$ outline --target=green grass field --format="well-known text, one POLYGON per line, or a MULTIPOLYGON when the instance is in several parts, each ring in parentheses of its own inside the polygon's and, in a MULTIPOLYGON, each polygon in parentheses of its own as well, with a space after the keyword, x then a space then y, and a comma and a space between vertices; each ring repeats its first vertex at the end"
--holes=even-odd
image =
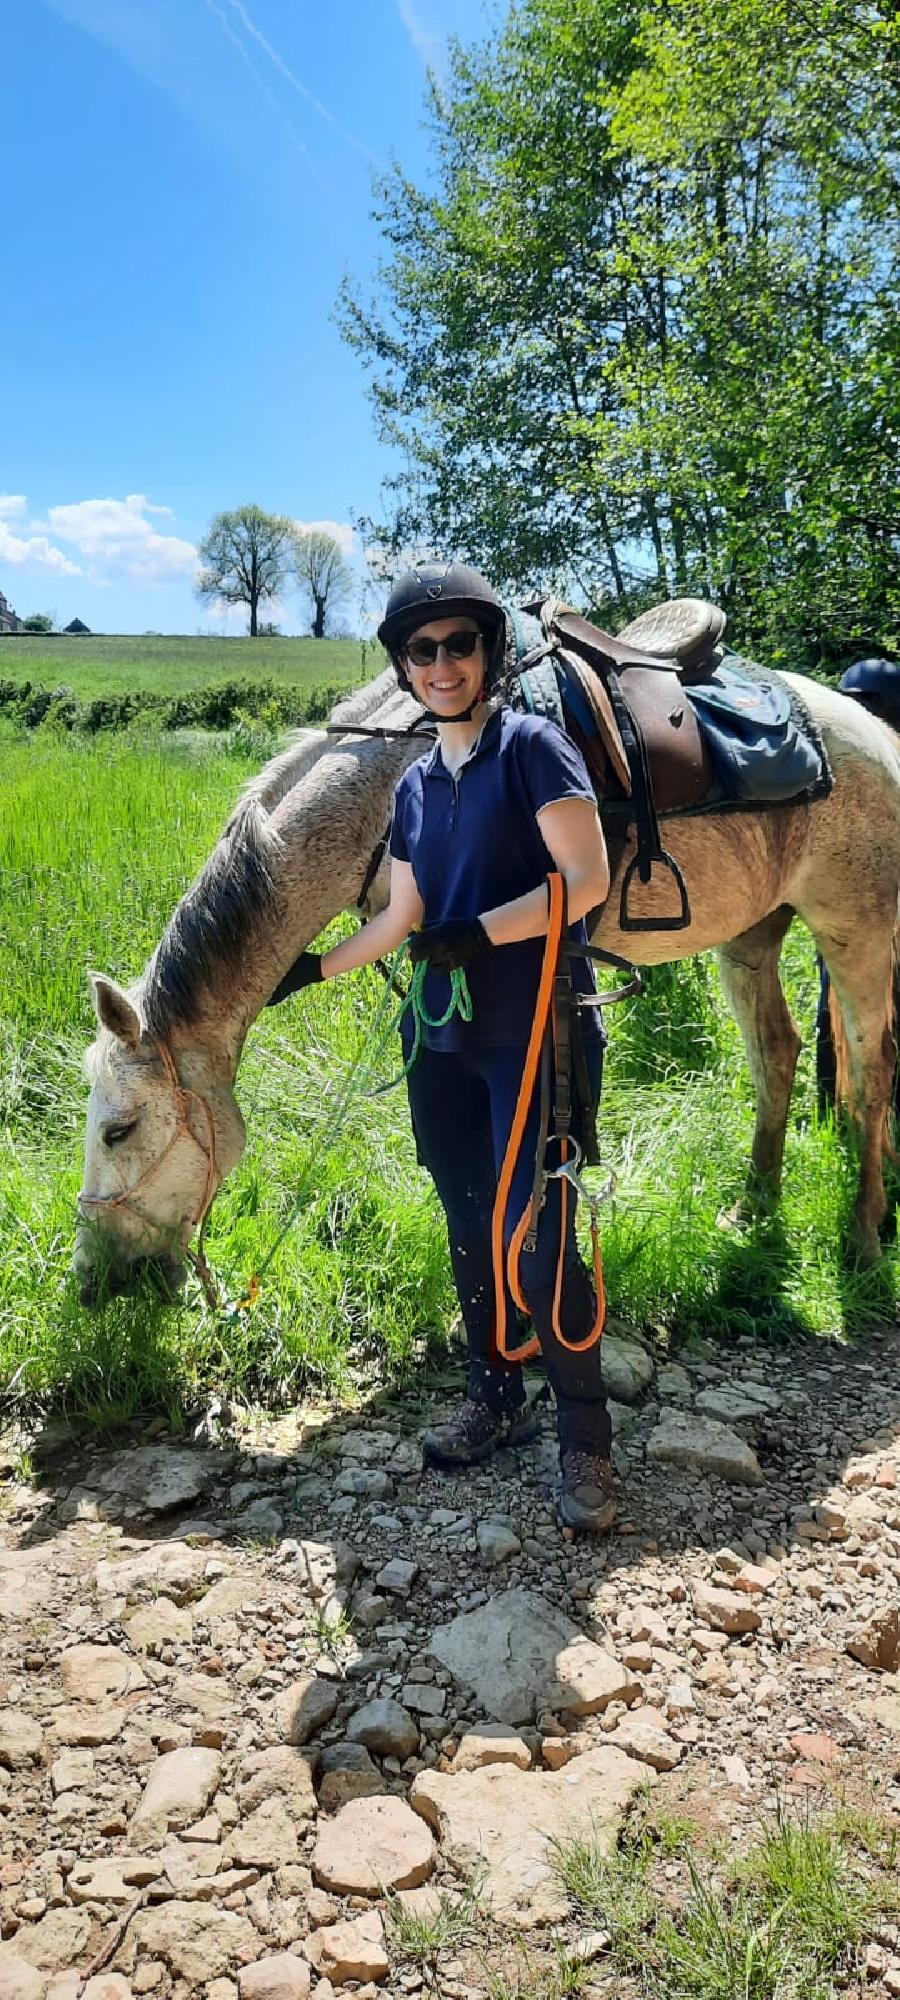
MULTIPOLYGON (((251 1033, 237 1088, 248 1129, 248 1152, 215 1205, 209 1237, 210 1255, 228 1296, 237 1297, 271 1242, 311 1161, 310 1198, 249 1319, 218 1320, 194 1285, 173 1309, 144 1297, 85 1314, 69 1275, 85 1096, 81 1063, 93 1027, 85 976, 90 966, 129 980, 140 971, 177 899, 210 848, 254 762, 235 737, 127 733, 92 739, 45 730, 29 736, 0 724, 0 1373, 8 1402, 59 1402, 105 1423, 142 1406, 176 1413, 214 1389, 273 1402, 312 1386, 340 1388, 406 1375, 445 1340, 454 1308, 440 1211, 414 1156, 402 1090, 360 1105, 336 1149, 322 1145, 330 1101, 364 1043, 382 993, 376 974, 355 974, 264 1014, 251 1033)), ((815 1118, 811 1041, 815 986, 811 940, 797 927, 786 950, 791 1000, 806 1037, 789 1130, 784 1203, 778 1213, 740 1237, 722 1232, 716 1217, 738 1195, 753 1123, 749 1087, 736 1030, 723 1009, 711 961, 658 970, 648 977, 646 998, 613 1011, 601 1125, 605 1157, 620 1179, 603 1231, 609 1309, 671 1345, 700 1333, 727 1342, 748 1329, 781 1338, 850 1333, 894 1311, 896 1260, 890 1253, 876 1273, 860 1276, 844 1259, 843 1242, 856 1168, 848 1140, 815 1118)))
POLYGON ((265 680, 274 678, 291 687, 360 682, 379 669, 383 656, 374 641, 296 638, 259 639, 162 635, 77 637, 17 635, 0 637, 0 679, 51 686, 68 685, 82 700, 124 691, 148 692, 167 698, 234 679, 265 680))

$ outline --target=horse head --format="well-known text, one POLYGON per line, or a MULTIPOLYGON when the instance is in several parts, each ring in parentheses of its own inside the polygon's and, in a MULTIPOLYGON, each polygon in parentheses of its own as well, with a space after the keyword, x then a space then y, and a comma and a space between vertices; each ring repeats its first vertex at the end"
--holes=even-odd
POLYGON ((172 1292, 182 1283, 191 1237, 203 1221, 220 1184, 242 1156, 245 1129, 226 1069, 203 1044, 172 1046, 150 1031, 140 1012, 139 992, 130 995, 110 979, 95 974, 90 982, 100 1031, 86 1058, 91 1084, 87 1114, 83 1187, 79 1195, 74 1265, 84 1304, 94 1304, 103 1292, 130 1291, 140 1273, 149 1269, 172 1292))

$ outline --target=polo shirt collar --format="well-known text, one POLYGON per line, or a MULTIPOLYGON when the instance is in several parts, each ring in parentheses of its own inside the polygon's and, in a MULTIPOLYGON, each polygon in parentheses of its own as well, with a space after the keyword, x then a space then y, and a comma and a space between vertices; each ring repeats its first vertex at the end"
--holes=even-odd
MULTIPOLYGON (((493 746, 495 736, 499 734, 500 721, 502 706, 502 701, 490 710, 477 736, 463 761, 452 775, 458 778, 460 772, 478 757, 493 746)), ((439 775, 450 776, 441 754, 440 737, 428 755, 425 764, 425 776, 439 775)))

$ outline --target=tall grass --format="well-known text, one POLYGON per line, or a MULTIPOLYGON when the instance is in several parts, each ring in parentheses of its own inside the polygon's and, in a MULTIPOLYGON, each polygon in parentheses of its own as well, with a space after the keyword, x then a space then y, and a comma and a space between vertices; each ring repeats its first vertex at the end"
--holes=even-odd
MULTIPOLYGON (((332 983, 263 1016, 252 1032, 237 1086, 248 1129, 248 1152, 214 1207, 208 1249, 228 1297, 238 1296, 277 1233, 302 1174, 312 1165, 309 1197, 249 1316, 217 1318, 193 1287, 175 1307, 148 1296, 84 1314, 69 1274, 85 1095, 80 1059, 93 1030, 85 975, 90 966, 130 980, 143 966, 174 904, 209 850, 252 763, 232 746, 152 738, 21 740, 0 730, 0 1374, 12 1398, 56 1398, 101 1417, 154 1403, 174 1412, 215 1386, 230 1394, 280 1399, 311 1385, 342 1387, 403 1376, 445 1335, 454 1311, 442 1220, 429 1184, 416 1165, 402 1091, 358 1105, 336 1148, 327 1144, 327 1101, 366 1040, 382 990, 374 973, 332 983)), ((890 1308, 896 1291, 893 1255, 874 1276, 854 1273, 842 1251, 856 1168, 847 1138, 815 1120, 811 1056, 803 1056, 788 1140, 785 1198, 780 1210, 739 1238, 717 1227, 718 1213, 738 1195, 752 1127, 749 1088, 736 1031, 722 1005, 711 961, 650 973, 645 998, 613 1014, 601 1123, 603 1153, 619 1175, 616 1201, 604 1220, 604 1262, 612 1311, 668 1340, 703 1332, 725 1340, 748 1328, 782 1335, 851 1333, 890 1308)), ((792 1000, 805 1032, 811 1029, 814 985, 812 944, 802 932, 788 942, 787 964, 792 1000)))

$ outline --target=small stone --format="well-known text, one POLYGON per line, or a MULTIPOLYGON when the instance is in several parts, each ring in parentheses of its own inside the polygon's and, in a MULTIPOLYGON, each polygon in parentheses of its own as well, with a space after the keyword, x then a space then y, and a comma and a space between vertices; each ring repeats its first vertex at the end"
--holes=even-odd
POLYGON ((402 1799, 384 1796, 354 1800, 340 1811, 332 1821, 320 1825, 312 1860, 313 1876, 320 1886, 339 1894, 378 1895, 389 1889, 414 1888, 426 1880, 433 1871, 435 1856, 434 1841, 427 1827, 402 1799))
POLYGON ((132 1830, 136 1835, 149 1837, 185 1827, 202 1816, 219 1784, 222 1761, 215 1750, 191 1747, 175 1750, 160 1756, 151 1770, 144 1792, 133 1817, 132 1830))
POLYGON ((382 1756, 393 1755, 403 1761, 417 1749, 419 1740, 419 1732, 414 1720, 406 1708, 393 1699, 381 1698, 365 1704, 351 1718, 346 1732, 349 1739, 382 1756))
POLYGON ((338 1984, 353 1980, 383 1980, 389 1975, 390 1963, 386 1948, 383 1921, 379 1911, 373 1910, 354 1918, 317 1930, 306 1946, 313 1963, 320 1972, 338 1984))
POLYGON ((376 1575, 375 1582, 380 1590, 404 1598, 408 1597, 418 1574, 418 1564, 399 1558, 391 1558, 376 1575))
POLYGON ((383 1781, 378 1768, 362 1744, 346 1742, 327 1748, 321 1756, 319 1780, 319 1804, 325 1811, 335 1811, 355 1798, 382 1793, 383 1781))
POLYGON ((476 1537, 482 1560, 490 1567, 498 1565, 521 1552, 521 1541, 507 1521, 489 1519, 477 1524, 476 1537))
POLYGON ((682 1746, 665 1730, 654 1711, 639 1709, 621 1718, 608 1740, 616 1747, 658 1771, 668 1771, 676 1767, 682 1757, 682 1746))
POLYGON ((744 1564, 733 1577, 731 1586, 734 1591, 748 1595, 760 1595, 769 1591, 778 1581, 778 1572, 753 1564, 744 1564))
POLYGON ((442 1716, 446 1707, 446 1690, 429 1684, 407 1683, 400 1690, 401 1703, 414 1714, 425 1717, 436 1718, 442 1716))
POLYGON ((696 1615, 710 1626, 731 1635, 738 1635, 758 1630, 762 1622, 760 1614, 744 1597, 735 1592, 697 1582, 693 1587, 693 1600, 696 1615))
POLYGON ((519 1733, 511 1727, 497 1723, 472 1725, 462 1736, 452 1761, 452 1768, 455 1772, 476 1770, 493 1763, 510 1763, 522 1770, 529 1769, 532 1761, 531 1752, 519 1733))
POLYGON ((85 1643, 74 1646, 63 1653, 60 1666, 64 1688, 73 1701, 92 1704, 104 1702, 109 1696, 121 1696, 146 1687, 147 1680, 138 1663, 117 1647, 85 1643))
POLYGON ((234 1781, 239 1809, 245 1815, 250 1814, 267 1801, 277 1796, 282 1797, 293 1819, 304 1823, 315 1818, 316 1800, 313 1782, 313 1767, 308 1754, 290 1744, 279 1744, 246 1757, 239 1766, 234 1781))
POLYGON ((392 1498, 394 1494, 394 1483, 388 1473, 381 1468, 354 1466, 344 1468, 338 1475, 335 1485, 336 1492, 353 1497, 384 1501, 392 1498))
POLYGON ((287 1688, 278 1699, 277 1712, 282 1732, 288 1744, 301 1747, 331 1721, 337 1709, 340 1685, 327 1677, 313 1674, 305 1674, 287 1688))
POLYGON ((241 1969, 238 1976, 238 1983, 241 2000, 308 2000, 310 1988, 309 1963, 289 1952, 282 1952, 257 1961, 241 1969))
POLYGON ((244 1915, 198 1901, 172 1900, 157 1908, 141 1911, 134 1920, 133 1934, 140 1949, 163 1960, 178 1977, 186 1981, 190 1993, 205 1991, 209 1982, 224 1974, 240 1959, 249 1959, 259 1948, 258 1932, 244 1915))
POLYGON ((126 1620, 126 1629, 133 1645, 140 1651, 145 1652, 159 1649, 166 1645, 190 1644, 193 1631, 193 1620, 189 1610, 177 1606, 167 1597, 159 1597, 156 1602, 138 1609, 126 1620))
POLYGON ((702 1414, 729 1424, 737 1422, 758 1420, 764 1415, 764 1406, 750 1388, 746 1390, 729 1385, 722 1385, 705 1388, 697 1395, 695 1407, 702 1414))
POLYGON ((132 1990, 127 1980, 120 1974, 105 1972, 90 1979, 81 1991, 81 2000, 132 2000, 132 1990))
POLYGON ((91 1920, 87 1912, 59 1908, 51 1910, 38 1924, 20 1929, 15 1936, 15 1951, 32 1965, 48 1973, 67 1969, 82 1957, 90 1938, 91 1920))
POLYGON ((195 1451, 149 1445, 116 1454, 97 1481, 101 1492, 114 1495, 124 1502, 137 1514, 160 1514, 188 1506, 204 1494, 212 1481, 214 1466, 212 1460, 195 1451))
POLYGON ((790 1746, 799 1758, 806 1761, 830 1764, 840 1761, 842 1753, 838 1744, 829 1734, 816 1731, 800 1731, 790 1737, 790 1746))
POLYGON ((691 1382, 686 1370, 678 1364, 669 1364, 659 1369, 657 1377, 657 1392, 662 1400, 683 1403, 690 1403, 692 1394, 691 1382))
POLYGON ((748 1769, 743 1759, 737 1755, 728 1755, 723 1760, 723 1770, 727 1783, 742 1789, 750 1789, 752 1783, 748 1769))
POLYGON ((50 1775, 52 1788, 55 1797, 91 1783, 94 1770, 94 1757, 90 1750, 68 1752, 55 1759, 51 1767, 50 1775))
POLYGON ((297 1831, 284 1799, 272 1796, 248 1815, 231 1834, 226 1845, 226 1858, 233 1863, 270 1870, 296 1861, 299 1857, 297 1831))
POLYGON ((10 1770, 19 1770, 41 1761, 43 1749, 43 1733, 39 1724, 26 1712, 10 1706, 4 1706, 0 1719, 0 1767, 10 1770))
POLYGON ((870 1670, 880 1672, 895 1672, 900 1664, 900 1606, 894 1605, 876 1613, 853 1633, 846 1643, 846 1651, 870 1670))

